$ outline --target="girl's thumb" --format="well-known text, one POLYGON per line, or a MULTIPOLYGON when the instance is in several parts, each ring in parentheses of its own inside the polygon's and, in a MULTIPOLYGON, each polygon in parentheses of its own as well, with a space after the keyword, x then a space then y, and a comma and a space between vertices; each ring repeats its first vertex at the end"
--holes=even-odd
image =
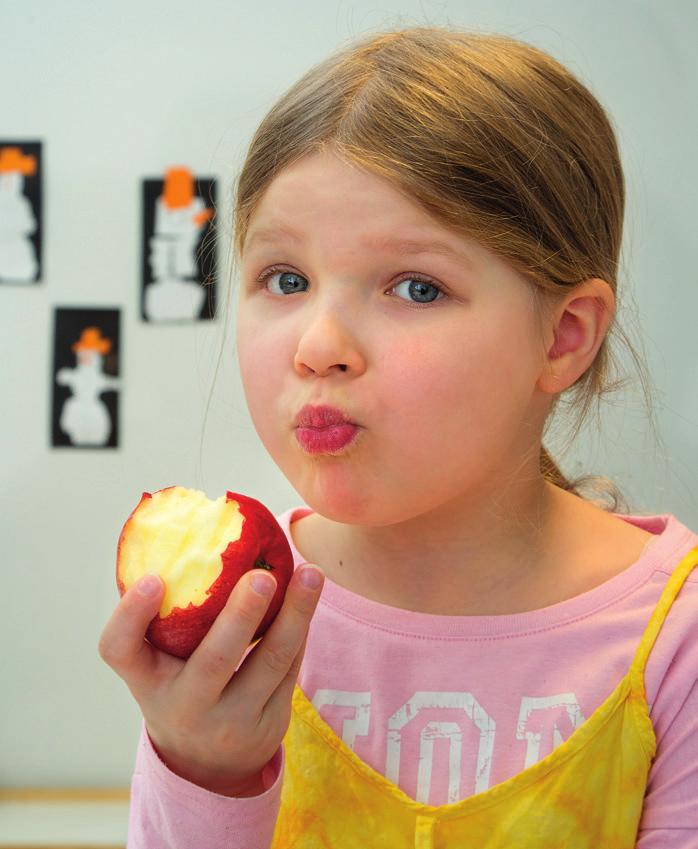
POLYGON ((152 599, 153 599, 159 595, 163 586, 163 581, 157 574, 149 573, 142 577, 136 584, 136 589, 139 595, 152 599))

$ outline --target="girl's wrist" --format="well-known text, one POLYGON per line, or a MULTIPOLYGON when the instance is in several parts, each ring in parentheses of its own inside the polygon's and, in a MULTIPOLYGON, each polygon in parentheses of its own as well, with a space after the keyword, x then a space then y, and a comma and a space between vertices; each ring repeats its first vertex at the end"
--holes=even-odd
POLYGON ((266 788, 264 784, 263 776, 266 765, 256 773, 245 776, 233 776, 229 773, 221 773, 204 766, 199 766, 188 761, 171 754, 166 754, 156 746, 152 739, 150 741, 157 756, 169 771, 181 778, 204 789, 217 794, 233 798, 247 798, 257 796, 265 792, 266 788))
POLYGON ((223 796, 234 798, 250 798, 263 794, 266 789, 264 783, 263 770, 258 773, 242 781, 225 781, 209 783, 199 786, 205 786, 205 789, 223 796))
POLYGON ((220 795, 233 798, 247 798, 261 795, 266 789, 263 782, 263 769, 252 775, 243 777, 217 774, 206 769, 199 769, 190 765, 179 764, 175 761, 161 757, 168 769, 183 779, 208 791, 220 795))

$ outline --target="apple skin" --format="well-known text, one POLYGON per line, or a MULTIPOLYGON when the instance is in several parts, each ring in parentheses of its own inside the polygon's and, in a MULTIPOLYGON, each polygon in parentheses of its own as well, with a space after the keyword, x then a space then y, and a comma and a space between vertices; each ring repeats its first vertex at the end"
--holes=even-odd
MULTIPOLYGON (((207 591, 208 599, 197 607, 191 603, 185 608, 175 607, 164 619, 157 614, 149 625, 145 636, 154 646, 172 655, 185 659, 190 656, 202 640, 225 605, 234 586, 245 573, 256 568, 265 568, 273 574, 278 584, 265 614, 252 639, 251 644, 263 635, 271 624, 282 605, 286 589, 294 571, 293 555, 286 535, 274 516, 260 501, 244 495, 227 491, 226 503, 232 500, 238 503, 240 512, 244 518, 240 539, 231 542, 221 554, 222 570, 219 576, 207 591)), ((129 516, 121 532, 117 547, 117 586, 122 597, 126 589, 119 575, 118 563, 122 546, 129 529, 129 521, 146 499, 153 498, 150 493, 144 492, 139 503, 129 516)))

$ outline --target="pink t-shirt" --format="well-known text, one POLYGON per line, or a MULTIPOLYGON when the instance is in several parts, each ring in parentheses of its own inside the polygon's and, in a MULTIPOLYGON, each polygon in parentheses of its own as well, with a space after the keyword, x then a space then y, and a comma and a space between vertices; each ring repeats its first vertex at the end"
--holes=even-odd
MULTIPOLYGON (((498 784, 548 755, 596 710, 625 675, 668 578, 680 560, 698 544, 698 536, 671 514, 640 516, 615 515, 656 535, 633 565, 594 589, 549 607, 512 615, 484 616, 449 616, 418 613, 371 601, 326 579, 312 623, 298 683, 324 720, 362 760, 397 784, 411 798, 430 805, 449 804, 498 784)), ((651 767, 637 849, 698 849, 698 569, 681 588, 652 649, 646 669, 646 693, 657 740, 657 755, 651 767)), ((270 845, 279 808, 285 749, 281 747, 265 771, 266 792, 254 798, 235 799, 214 794, 173 774, 156 755, 143 723, 131 789, 128 849, 265 849, 270 845)), ((306 561, 294 546, 288 525, 313 511, 298 506, 276 517, 290 542, 296 567, 306 561)))

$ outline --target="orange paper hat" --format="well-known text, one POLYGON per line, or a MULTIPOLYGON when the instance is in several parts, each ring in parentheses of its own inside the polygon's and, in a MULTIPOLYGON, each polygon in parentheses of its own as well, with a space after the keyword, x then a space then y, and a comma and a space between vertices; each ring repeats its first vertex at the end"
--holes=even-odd
POLYGON ((4 147, 0 149, 0 173, 19 172, 26 176, 32 175, 36 173, 36 157, 29 155, 23 155, 19 147, 4 147))
POLYGON ((88 349, 93 350, 103 355, 109 352, 112 346, 111 340, 102 337, 100 328, 94 327, 86 327, 82 332, 80 340, 71 346, 73 351, 88 349))
POLYGON ((163 193, 165 206, 171 209, 188 207, 191 204, 194 192, 194 183, 193 176, 190 170, 184 167, 172 167, 166 171, 165 176, 163 193))

